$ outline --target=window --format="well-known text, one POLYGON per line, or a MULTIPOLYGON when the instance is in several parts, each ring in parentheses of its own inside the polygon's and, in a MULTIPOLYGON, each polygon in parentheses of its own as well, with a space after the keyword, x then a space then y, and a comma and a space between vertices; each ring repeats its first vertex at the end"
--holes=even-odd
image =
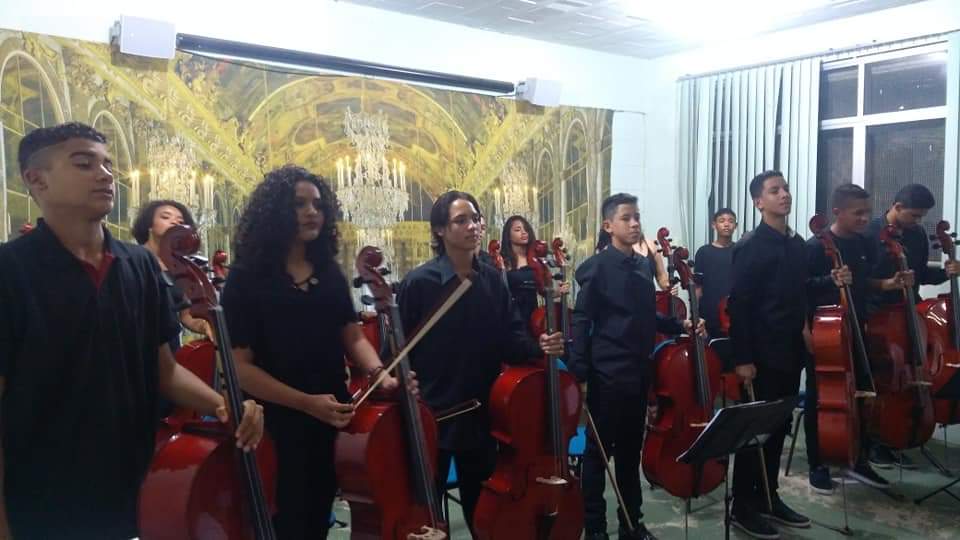
MULTIPOLYGON (((924 222, 929 231, 942 216, 941 200, 943 192, 946 107, 946 44, 925 46, 824 64, 821 80, 820 127, 818 150, 817 207, 818 213, 830 213, 829 203, 833 190, 841 184, 856 183, 871 192, 875 217, 889 208, 897 191, 908 183, 920 183, 929 187, 938 202, 924 222)), ((938 253, 932 253, 932 260, 939 260, 938 253)))
POLYGON ((12 239, 19 235, 19 230, 26 222, 35 223, 40 211, 29 197, 20 175, 16 157, 20 140, 29 132, 37 128, 51 126, 58 123, 56 99, 35 61, 25 54, 16 53, 7 60, 0 77, 2 92, 0 96, 0 122, 2 126, 3 153, 14 158, 6 160, 5 174, 7 194, 7 204, 3 217, 6 223, 8 239, 12 239))
POLYGON ((564 165, 563 180, 565 189, 566 205, 566 223, 570 226, 577 241, 582 241, 588 238, 588 225, 587 202, 588 198, 586 164, 586 149, 585 138, 582 129, 579 125, 575 125, 571 130, 568 137, 564 165))
POLYGON ((549 152, 544 151, 541 155, 537 169, 537 190, 536 194, 539 211, 538 215, 539 229, 537 232, 537 237, 543 239, 548 239, 553 237, 554 226, 553 221, 555 213, 554 206, 554 188, 553 171, 549 152))

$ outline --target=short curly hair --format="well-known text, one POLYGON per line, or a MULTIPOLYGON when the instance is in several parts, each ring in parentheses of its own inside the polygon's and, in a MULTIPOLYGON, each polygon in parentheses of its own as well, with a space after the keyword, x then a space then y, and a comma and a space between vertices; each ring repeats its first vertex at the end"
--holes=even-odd
POLYGON ((183 217, 183 223, 193 228, 197 227, 193 217, 189 209, 181 203, 173 200, 154 200, 141 208, 135 220, 131 230, 132 235, 139 245, 144 245, 149 239, 149 232, 152 227, 155 215, 158 209, 164 206, 170 206, 179 210, 183 217))
POLYGON ((296 183, 303 181, 313 183, 320 192, 321 210, 324 216, 324 224, 317 239, 307 244, 307 259, 316 264, 322 264, 336 257, 339 249, 339 236, 337 224, 340 214, 340 204, 325 178, 298 166, 287 165, 267 173, 264 179, 252 193, 238 223, 233 247, 238 265, 243 265, 256 271, 266 271, 278 269, 284 265, 288 251, 298 230, 295 206, 296 183))

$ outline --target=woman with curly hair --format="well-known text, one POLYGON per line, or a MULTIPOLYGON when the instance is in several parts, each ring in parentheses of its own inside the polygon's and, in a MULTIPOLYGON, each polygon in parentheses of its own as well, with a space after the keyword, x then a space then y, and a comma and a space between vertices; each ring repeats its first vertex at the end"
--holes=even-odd
MULTIPOLYGON (((353 415, 344 367, 344 354, 351 356, 359 367, 372 375, 382 368, 380 359, 361 331, 346 280, 335 259, 338 249, 337 219, 340 207, 326 180, 302 168, 288 165, 268 173, 252 194, 238 224, 234 249, 237 256, 226 283, 222 297, 242 389, 264 402, 268 428, 276 446, 278 460, 277 513, 274 524, 281 539, 325 538, 329 523, 329 517, 337 487, 334 466, 334 443, 338 428, 346 427, 353 415)), ((385 385, 388 390, 398 385, 391 376, 385 385)))
MULTIPOLYGON (((185 205, 173 200, 155 200, 142 207, 135 220, 131 232, 137 243, 143 246, 155 256, 169 283, 175 282, 168 275, 166 266, 159 257, 159 240, 167 230, 175 225, 196 226, 191 213, 185 205)), ((184 327, 195 333, 207 336, 213 342, 212 329, 205 320, 194 318, 190 313, 190 302, 176 284, 167 288, 176 317, 184 327)), ((176 335, 169 343, 173 353, 180 349, 180 336, 176 335)))

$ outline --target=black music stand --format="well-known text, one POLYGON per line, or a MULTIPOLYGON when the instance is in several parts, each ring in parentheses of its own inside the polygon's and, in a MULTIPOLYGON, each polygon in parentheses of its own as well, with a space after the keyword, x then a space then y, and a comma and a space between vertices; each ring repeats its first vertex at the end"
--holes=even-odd
MULTIPOLYGON (((960 371, 957 371, 950 379, 933 397, 936 399, 960 399, 960 371)), ((960 482, 959 476, 943 486, 914 500, 915 504, 919 504, 939 493, 943 492, 958 501, 960 501, 960 496, 950 491, 952 487, 960 482)), ((945 470, 941 465, 937 467, 945 470)), ((936 467, 939 464, 934 461, 936 467)))
MULTIPOLYGON (((677 458, 678 462, 701 466, 710 459, 728 458, 742 451, 756 451, 757 446, 762 445, 772 432, 782 429, 791 419, 793 411, 799 402, 799 395, 774 401, 760 401, 729 406, 718 410, 708 425, 690 447, 677 458)), ((730 540, 730 503, 732 499, 729 488, 729 468, 724 481, 725 539, 730 540)))

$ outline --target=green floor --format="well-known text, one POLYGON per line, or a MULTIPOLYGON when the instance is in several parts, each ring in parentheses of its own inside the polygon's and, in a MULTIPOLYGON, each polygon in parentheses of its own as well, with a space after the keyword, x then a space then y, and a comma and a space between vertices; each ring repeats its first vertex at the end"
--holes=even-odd
MULTIPOLYGON (((892 491, 904 498, 899 502, 876 490, 852 481, 846 485, 848 523, 854 538, 877 539, 960 539, 960 502, 940 493, 918 506, 912 500, 950 481, 940 474, 915 450, 909 454, 920 466, 918 470, 900 473, 899 469, 880 471, 893 485, 892 491)), ((839 484, 833 496, 820 495, 810 490, 807 481, 807 467, 802 428, 790 476, 783 476, 787 456, 785 449, 781 469, 781 496, 789 504, 815 521, 813 527, 805 530, 781 528, 781 538, 844 538, 827 527, 842 527, 844 523, 843 499, 839 484)), ((659 490, 650 490, 645 483, 643 510, 648 527, 661 539, 684 539, 684 503, 659 490)), ((723 539, 723 491, 722 487, 708 497, 703 497, 692 502, 694 511, 689 517, 689 539, 723 539)), ((931 453, 960 473, 960 430, 957 426, 948 431, 948 440, 957 442, 945 448, 942 429, 928 445, 931 453)), ((457 506, 453 503, 451 511, 451 540, 468 540, 470 536, 457 506)), ((612 538, 616 538, 615 499, 611 489, 607 490, 609 530, 612 538)), ((349 523, 349 507, 339 501, 335 512, 341 521, 349 523)), ((330 533, 332 539, 349 539, 349 528, 338 528, 330 533)), ((734 530, 730 535, 734 538, 748 538, 734 530)), ((960 483, 953 492, 960 494, 960 483)))

